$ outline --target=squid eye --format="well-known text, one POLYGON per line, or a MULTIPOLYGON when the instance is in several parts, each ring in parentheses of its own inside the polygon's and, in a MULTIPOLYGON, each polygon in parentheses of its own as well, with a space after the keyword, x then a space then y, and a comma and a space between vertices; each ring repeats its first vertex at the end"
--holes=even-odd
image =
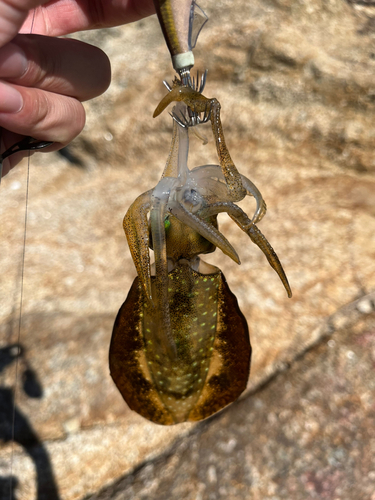
POLYGON ((203 202, 202 197, 199 192, 195 189, 191 188, 187 188, 182 191, 181 202, 182 204, 187 205, 187 207, 185 207, 191 209, 189 210, 195 209, 195 211, 200 208, 201 208, 203 202))

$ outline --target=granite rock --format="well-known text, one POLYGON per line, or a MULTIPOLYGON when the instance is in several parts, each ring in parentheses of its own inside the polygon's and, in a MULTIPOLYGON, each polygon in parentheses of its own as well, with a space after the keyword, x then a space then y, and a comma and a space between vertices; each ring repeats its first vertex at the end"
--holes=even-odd
MULTIPOLYGON (((157 184, 168 154, 172 125, 167 112, 154 121, 151 114, 165 92, 162 78, 172 79, 170 60, 155 16, 131 26, 79 35, 82 40, 99 45, 111 56, 114 80, 107 94, 87 104, 87 126, 68 151, 78 159, 76 166, 58 154, 31 157, 21 332, 18 339, 21 269, 24 235, 26 163, 10 173, 1 183, 0 298, 0 348, 21 343, 17 381, 16 406, 38 438, 31 449, 23 441, 12 449, 4 429, 0 463, 0 477, 15 476, 18 482, 17 497, 26 500, 36 498, 35 474, 50 466, 62 500, 81 499, 130 473, 141 464, 173 448, 173 441, 197 430, 189 424, 165 428, 151 424, 129 410, 109 378, 107 355, 113 320, 136 274, 122 230, 122 217, 135 197, 157 184), (33 371, 44 397, 29 397, 22 384, 27 369, 33 371), (45 450, 34 457, 32 449, 45 450)), ((293 299, 288 299, 277 277, 257 248, 227 218, 220 219, 221 228, 240 253, 240 268, 217 251, 205 259, 221 267, 248 321, 254 353, 248 392, 254 395, 203 426, 207 433, 212 424, 224 444, 229 421, 248 404, 253 408, 260 396, 253 394, 273 377, 277 377, 307 350, 323 341, 332 317, 336 329, 347 325, 339 313, 343 307, 375 291, 375 213, 374 140, 375 50, 374 7, 341 0, 308 2, 287 0, 207 1, 203 6, 211 18, 195 50, 198 69, 210 69, 205 94, 219 98, 228 147, 239 170, 257 185, 268 204, 268 214, 259 226, 281 258, 294 292, 293 299)), ((278 445, 280 405, 271 398, 259 413, 259 423, 275 416, 264 457, 280 454, 293 443, 295 461, 304 454, 304 438, 314 447, 309 428, 303 439, 296 434, 301 422, 285 403, 292 437, 278 445)), ((190 167, 218 162, 212 139, 206 147, 193 137, 191 141, 190 167)), ((265 498, 284 498, 272 484, 281 484, 265 462, 252 468, 252 481, 271 484, 273 493, 259 488, 265 498)), ((296 469, 313 493, 323 479, 315 455, 296 469)), ((298 362, 299 389, 283 384, 283 403, 293 402, 295 410, 304 383, 304 362, 298 362)), ((1 372, 0 387, 7 399, 15 377, 15 362, 1 372)), ((352 462, 355 476, 371 499, 367 472, 352 462)), ((207 479, 213 492, 220 479, 220 469, 207 463, 207 479)), ((367 376, 347 385, 349 393, 366 393, 367 376)), ((368 435, 362 434, 358 445, 369 451, 368 435)), ((242 460, 254 464, 250 444, 242 460)), ((325 405, 324 384, 315 403, 325 405)), ((320 364, 319 348, 308 353, 320 364)), ((196 495, 206 495, 199 478, 196 495)), ((350 498, 327 492, 325 498, 350 498)), ((363 313, 372 312, 371 298, 363 313)), ((326 428, 329 414, 318 425, 326 428)), ((244 208, 250 213, 254 206, 249 202, 244 208)), ((289 494, 294 487, 289 475, 289 494)), ((208 127, 202 132, 211 138, 208 127)))

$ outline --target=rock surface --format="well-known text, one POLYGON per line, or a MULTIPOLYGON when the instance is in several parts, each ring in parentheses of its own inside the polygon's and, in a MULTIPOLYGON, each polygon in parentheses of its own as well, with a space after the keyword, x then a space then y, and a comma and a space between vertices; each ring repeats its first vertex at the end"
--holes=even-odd
MULTIPOLYGON (((18 341, 18 330, 26 180, 26 165, 10 173, 1 183, 0 300, 0 348, 20 342, 24 348, 18 366, 16 405, 47 451, 61 500, 80 499, 119 479, 146 461, 173 449, 173 441, 193 431, 174 463, 193 475, 188 442, 195 443, 199 432, 212 433, 212 464, 203 452, 202 476, 191 481, 197 498, 244 497, 251 481, 254 498, 375 498, 374 467, 356 463, 343 444, 327 470, 322 465, 323 430, 318 441, 310 437, 329 426, 327 440, 332 443, 336 430, 345 443, 350 432, 357 433, 358 449, 371 451, 370 436, 360 431, 360 417, 371 419, 370 374, 375 366, 369 362, 360 365, 365 376, 355 377, 355 368, 346 376, 343 390, 356 416, 346 434, 340 403, 330 416, 321 410, 341 390, 337 381, 324 390, 324 379, 319 378, 320 391, 307 391, 313 373, 305 367, 315 363, 327 376, 335 370, 342 374, 344 360, 324 355, 323 338, 334 330, 355 323, 339 313, 342 307, 375 291, 375 172, 373 115, 375 106, 375 7, 337 0, 313 2, 284 0, 207 2, 202 6, 211 17, 195 52, 198 69, 210 69, 205 94, 219 98, 227 144, 238 169, 259 187, 268 205, 268 214, 259 226, 281 258, 295 296, 290 300, 258 249, 225 217, 220 227, 240 253, 241 268, 216 252, 205 259, 221 267, 249 323, 254 352, 248 392, 254 393, 273 376, 272 385, 194 430, 189 423, 165 429, 147 422, 128 409, 109 377, 107 355, 113 320, 136 275, 122 230, 122 217, 134 198, 157 183, 167 157, 172 121, 166 113, 154 121, 151 114, 165 92, 160 80, 173 77, 169 57, 155 17, 117 29, 86 33, 79 38, 101 46, 109 54, 113 67, 113 83, 107 94, 88 104, 87 127, 70 149, 83 165, 77 168, 57 154, 32 156, 31 163, 21 333, 18 341), (237 431, 227 435, 228 426, 255 409, 256 417, 240 427, 245 438, 251 426, 260 442, 243 445, 241 459, 230 458, 238 445, 226 452, 232 462, 223 478, 216 461, 218 443, 243 442, 237 431), (22 379, 28 368, 35 372, 44 397, 32 397, 23 390, 22 379), (307 402, 313 397, 316 413, 312 428, 303 429, 307 402), (351 496, 346 481, 340 494, 343 471, 364 488, 351 496), (277 375, 291 365, 299 384, 296 389, 288 374, 277 375), (321 346, 296 363, 307 349, 322 342, 321 346), (267 432, 259 432, 262 422, 269 426, 267 432), (359 394, 367 394, 358 409, 359 394), (278 399, 277 387, 283 390, 283 398, 278 399), (229 487, 234 476, 238 486, 229 487), (334 464, 345 461, 342 470, 334 464), (321 486, 329 475, 329 486, 321 486), (258 459, 254 453, 265 448, 258 459), (215 434, 222 436, 215 445, 215 434)), ((12 451, 5 426, 1 427, 0 479, 13 474, 18 480, 17 499, 36 499, 35 475, 48 463, 23 440, 12 451)), ((134 494, 150 499, 168 490, 171 498, 181 498, 183 485, 144 486, 137 475, 134 494)), ((190 167, 217 161, 212 139, 206 147, 192 137, 190 167)), ((374 299, 361 302, 354 329, 346 332, 340 348, 349 349, 374 306, 374 299)), ((1 372, 0 389, 6 398, 15 378, 15 362, 1 372)), ((131 475, 124 482, 124 496, 127 491, 131 475)), ((363 334, 372 347, 374 337, 363 334)), ((167 468, 170 457, 162 455, 167 468)))

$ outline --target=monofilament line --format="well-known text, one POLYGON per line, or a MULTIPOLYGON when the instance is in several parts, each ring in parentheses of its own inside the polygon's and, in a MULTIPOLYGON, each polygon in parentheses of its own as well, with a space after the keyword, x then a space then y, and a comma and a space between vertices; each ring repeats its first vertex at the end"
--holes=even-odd
MULTIPOLYGON (((20 345, 22 321, 23 291, 24 278, 25 258, 26 247, 27 229, 28 205, 30 172, 30 153, 29 151, 28 159, 26 183, 25 204, 24 229, 23 247, 22 251, 21 268, 21 281, 20 298, 19 317, 17 339, 18 349, 20 349, 20 345)), ((12 436, 11 453, 10 476, 9 496, 9 500, 12 500, 13 478, 14 441, 15 435, 15 422, 16 400, 19 365, 19 353, 17 354, 15 366, 15 381, 13 393, 12 425, 12 436)), ((36 9, 34 7, 30 30, 30 34, 32 33, 36 14, 36 9)))
MULTIPOLYGON (((21 332, 22 324, 23 293, 24 277, 27 230, 28 206, 30 171, 30 152, 28 158, 26 183, 25 204, 24 229, 23 247, 21 261, 21 278, 20 297, 19 316, 17 338, 18 349, 20 349, 21 332)), ((12 426, 11 462, 10 467, 10 484, 9 499, 12 500, 13 478, 13 465, 14 451, 15 429, 16 396, 18 391, 17 387, 19 366, 19 351, 15 361, 15 382, 13 392, 12 426)))

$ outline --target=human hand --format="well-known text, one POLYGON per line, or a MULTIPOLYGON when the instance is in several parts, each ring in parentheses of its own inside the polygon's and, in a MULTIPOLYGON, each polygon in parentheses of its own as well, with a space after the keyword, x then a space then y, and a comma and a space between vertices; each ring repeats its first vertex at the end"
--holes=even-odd
MULTIPOLYGON (((124 0, 120 2, 105 0, 0 0, 0 107, 1 153, 26 136, 31 136, 36 139, 55 142, 45 150, 50 151, 57 150, 66 145, 81 132, 85 122, 85 112, 81 102, 100 95, 108 88, 110 81, 110 64, 106 55, 99 48, 71 39, 60 39, 55 37, 82 30, 119 25, 134 21, 154 12, 152 0, 124 0)), ((3 176, 29 153, 19 152, 4 160, 3 176)))

